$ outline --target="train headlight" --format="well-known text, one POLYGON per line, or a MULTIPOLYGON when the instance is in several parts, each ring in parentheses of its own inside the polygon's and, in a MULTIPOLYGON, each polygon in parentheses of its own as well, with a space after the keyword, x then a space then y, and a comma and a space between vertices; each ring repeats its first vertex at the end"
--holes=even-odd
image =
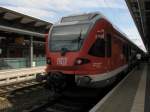
POLYGON ((90 60, 83 58, 78 58, 77 60, 76 58, 75 65, 79 65, 86 64, 90 62, 90 60))
POLYGON ((81 63, 82 65, 82 60, 80 59, 79 58, 76 62, 76 64, 80 65, 81 63))
POLYGON ((48 63, 46 64, 51 64, 51 59, 49 58, 47 58, 46 62, 48 63))

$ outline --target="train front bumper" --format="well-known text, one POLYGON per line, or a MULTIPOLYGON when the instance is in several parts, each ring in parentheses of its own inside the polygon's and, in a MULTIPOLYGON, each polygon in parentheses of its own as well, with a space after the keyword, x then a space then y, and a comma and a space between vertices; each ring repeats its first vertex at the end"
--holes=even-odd
POLYGON ((92 79, 88 76, 81 76, 75 75, 75 81, 78 86, 87 86, 91 85, 91 83, 92 79))
POLYGON ((110 79, 100 80, 94 80, 93 77, 87 76, 77 76, 76 74, 75 79, 75 81, 78 86, 86 87, 95 88, 102 88, 107 86, 111 84, 112 84, 113 81, 114 83, 115 77, 109 78, 110 79))

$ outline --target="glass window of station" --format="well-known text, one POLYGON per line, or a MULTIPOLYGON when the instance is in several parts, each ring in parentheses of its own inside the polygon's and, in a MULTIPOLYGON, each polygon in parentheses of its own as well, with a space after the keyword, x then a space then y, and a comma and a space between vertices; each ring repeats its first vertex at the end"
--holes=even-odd
MULTIPOLYGON (((10 69, 23 68, 30 67, 30 37, 28 36, 16 35, 18 36, 12 34, 12 36, 1 36, 0 39, 0 70, 3 69, 10 69)), ((37 37, 33 37, 33 58, 34 66, 41 66, 45 65, 45 38, 41 39, 37 37)))

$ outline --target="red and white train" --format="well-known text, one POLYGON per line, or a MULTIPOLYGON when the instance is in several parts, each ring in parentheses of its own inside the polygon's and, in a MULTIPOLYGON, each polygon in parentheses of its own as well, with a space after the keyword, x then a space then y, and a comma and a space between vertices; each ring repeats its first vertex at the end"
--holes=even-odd
POLYGON ((138 48, 130 41, 128 40, 126 36, 113 26, 102 14, 96 13, 90 13, 86 14, 63 17, 59 23, 53 25, 49 32, 48 37, 46 40, 46 48, 47 66, 46 70, 47 74, 47 81, 49 85, 57 88, 61 88, 68 84, 68 85, 75 84, 80 86, 91 87, 103 87, 107 85, 112 83, 120 72, 128 70, 129 66, 135 62, 133 59, 135 55, 138 48), (132 62, 131 60, 132 57, 132 62))

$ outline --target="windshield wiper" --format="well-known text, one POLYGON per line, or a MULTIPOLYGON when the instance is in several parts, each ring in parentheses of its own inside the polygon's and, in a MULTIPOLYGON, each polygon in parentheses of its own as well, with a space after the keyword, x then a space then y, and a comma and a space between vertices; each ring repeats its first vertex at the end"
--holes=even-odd
POLYGON ((81 29, 78 39, 77 37, 78 43, 78 50, 80 46, 80 44, 79 46, 81 39, 82 41, 81 35, 82 37, 82 27, 81 29))

